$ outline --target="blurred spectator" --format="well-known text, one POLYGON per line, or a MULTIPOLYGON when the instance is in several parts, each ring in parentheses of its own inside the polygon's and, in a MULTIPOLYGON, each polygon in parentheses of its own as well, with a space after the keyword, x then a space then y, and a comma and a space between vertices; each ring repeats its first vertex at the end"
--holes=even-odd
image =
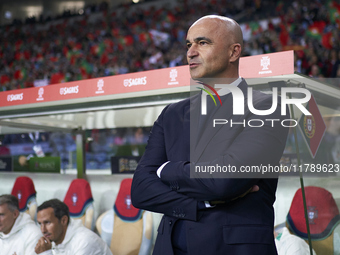
POLYGON ((30 87, 126 73, 187 64, 183 56, 186 50, 185 45, 186 27, 199 17, 209 14, 218 14, 232 17, 240 23, 247 41, 244 54, 253 55, 294 49, 298 54, 295 59, 296 70, 312 77, 338 77, 340 46, 339 34, 340 16, 340 5, 335 1, 328 1, 324 4, 317 0, 307 1, 296 1, 242 0, 235 3, 230 0, 211 0, 202 2, 178 1, 175 6, 166 3, 161 9, 159 1, 147 8, 132 8, 137 6, 124 5, 111 11, 106 2, 96 5, 86 5, 82 16, 68 9, 56 18, 44 17, 26 19, 25 24, 17 20, 11 25, 0 27, 0 40, 3 42, 0 47, 0 89, 6 90, 30 87))
POLYGON ((69 168, 67 164, 71 164, 70 159, 73 159, 73 157, 69 157, 71 153, 75 154, 76 148, 76 144, 71 134, 69 133, 55 132, 50 135, 50 140, 49 140, 52 151, 51 156, 55 156, 60 157, 61 163, 61 169, 65 170, 65 169, 69 168))
POLYGON ((150 129, 148 128, 144 128, 139 127, 131 129, 130 128, 127 130, 127 134, 125 136, 127 141, 126 144, 125 144, 118 146, 117 153, 116 151, 116 156, 142 156, 145 150, 146 143, 147 143, 148 136, 147 134, 150 129))

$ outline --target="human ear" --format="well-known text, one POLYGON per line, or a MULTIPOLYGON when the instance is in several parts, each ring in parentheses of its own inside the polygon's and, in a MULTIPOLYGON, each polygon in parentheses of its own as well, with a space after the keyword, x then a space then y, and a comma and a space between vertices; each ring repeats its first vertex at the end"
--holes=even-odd
POLYGON ((15 219, 19 216, 20 213, 19 210, 18 211, 17 209, 13 211, 13 215, 15 219))
POLYGON ((234 62, 238 60, 240 58, 242 49, 241 45, 239 43, 235 43, 230 46, 231 48, 230 62, 234 62))
POLYGON ((64 226, 66 226, 68 223, 68 219, 67 215, 63 215, 65 216, 62 216, 61 220, 61 224, 64 226))

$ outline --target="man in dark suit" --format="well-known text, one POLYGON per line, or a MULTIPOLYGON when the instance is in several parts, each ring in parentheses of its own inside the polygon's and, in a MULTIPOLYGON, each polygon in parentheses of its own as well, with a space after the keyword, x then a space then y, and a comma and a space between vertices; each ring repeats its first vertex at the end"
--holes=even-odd
MULTIPOLYGON (((160 255, 204 254, 213 255, 252 255, 256 254, 267 255, 277 254, 273 236, 274 213, 273 206, 277 184, 277 178, 257 178, 260 176, 239 172, 243 167, 267 165, 276 166, 281 158, 289 130, 278 123, 287 116, 281 116, 279 107, 267 117, 253 114, 245 104, 244 115, 233 115, 233 96, 222 88, 218 91, 221 98, 221 106, 217 107, 207 97, 207 115, 201 115, 201 94, 165 107, 152 128, 146 150, 135 172, 132 185, 132 202, 135 207, 164 214, 158 229, 158 234, 153 254, 160 255), (211 166, 231 166, 236 172, 205 173, 202 169, 211 166), (229 124, 212 126, 214 119, 229 119, 229 124), (265 119, 277 119, 276 125, 265 119), (256 122, 264 124, 254 128, 256 122)), ((246 103, 248 85, 239 75, 239 61, 243 44, 242 32, 238 24, 233 19, 212 15, 201 18, 190 27, 187 36, 187 58, 192 78, 205 83, 205 88, 211 87, 222 82, 238 87, 243 93, 246 103)), ((272 107, 271 96, 254 91, 252 100, 255 109, 266 110, 272 107)))

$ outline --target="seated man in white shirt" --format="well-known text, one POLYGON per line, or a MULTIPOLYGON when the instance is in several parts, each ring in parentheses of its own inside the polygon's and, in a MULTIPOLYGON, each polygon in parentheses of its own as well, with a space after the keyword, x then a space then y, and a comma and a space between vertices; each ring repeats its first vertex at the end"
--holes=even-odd
MULTIPOLYGON (((276 248, 277 248, 278 255, 310 255, 310 249, 308 244, 301 238, 295 235, 292 235, 286 227, 283 227, 282 231, 280 232, 274 232, 276 248)), ((316 255, 315 251, 313 250, 312 249, 313 255, 316 255)))
POLYGON ((69 214, 69 210, 66 204, 57 199, 53 199, 45 202, 38 207, 37 220, 40 226, 43 235, 37 243, 35 249, 36 254, 46 255, 50 254, 57 255, 55 254, 74 255, 113 255, 105 242, 96 234, 90 230, 84 227, 81 220, 70 220, 69 214))
POLYGON ((19 213, 19 203, 18 198, 12 195, 0 195, 0 254, 13 255, 35 255, 34 248, 36 243, 42 235, 37 226, 31 219, 30 215, 26 213, 19 213))

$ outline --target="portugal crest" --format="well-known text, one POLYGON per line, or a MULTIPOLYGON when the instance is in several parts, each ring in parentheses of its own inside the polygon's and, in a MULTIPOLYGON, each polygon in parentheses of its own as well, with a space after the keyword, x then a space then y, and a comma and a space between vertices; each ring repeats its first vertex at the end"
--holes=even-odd
POLYGON ((314 136, 315 132, 315 121, 313 116, 311 115, 306 116, 305 114, 304 119, 303 125, 304 131, 306 136, 310 139, 314 136))

